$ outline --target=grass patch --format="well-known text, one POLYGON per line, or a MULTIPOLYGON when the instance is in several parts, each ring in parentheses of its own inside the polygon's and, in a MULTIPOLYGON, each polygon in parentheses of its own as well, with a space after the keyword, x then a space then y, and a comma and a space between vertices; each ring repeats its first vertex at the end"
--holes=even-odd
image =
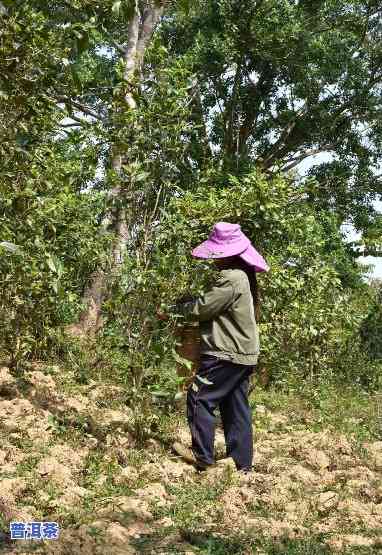
MULTIPOLYGON (((378 420, 376 396, 354 386, 340 386, 333 384, 310 382, 300 389, 285 391, 274 388, 264 390, 259 388, 253 391, 250 400, 251 406, 263 405, 270 411, 283 413, 289 418, 285 427, 293 426, 297 428, 302 424, 311 431, 316 432, 329 428, 348 436, 352 436, 357 442, 378 440, 382 434, 378 420)), ((260 425, 267 425, 268 421, 265 417, 257 415, 260 425)))
POLYGON ((215 521, 219 519, 219 513, 221 509, 219 506, 219 498, 233 481, 230 474, 227 473, 211 484, 204 481, 188 484, 183 483, 167 486, 168 492, 174 497, 174 502, 168 507, 154 507, 154 516, 157 518, 170 517, 176 526, 182 529, 196 530, 206 524, 206 520, 215 521))
MULTIPOLYGON (((202 555, 320 555, 332 555, 333 551, 325 544, 325 539, 323 535, 300 539, 292 539, 284 538, 278 539, 254 538, 249 535, 233 535, 229 537, 211 533, 196 533, 192 531, 183 529, 179 534, 172 532, 175 540, 171 541, 171 531, 161 531, 132 540, 131 545, 140 553, 152 553, 157 550, 167 554, 180 554, 186 551, 202 555)), ((352 546, 348 548, 344 547, 342 553, 365 555, 371 552, 369 547, 358 547, 352 546)))

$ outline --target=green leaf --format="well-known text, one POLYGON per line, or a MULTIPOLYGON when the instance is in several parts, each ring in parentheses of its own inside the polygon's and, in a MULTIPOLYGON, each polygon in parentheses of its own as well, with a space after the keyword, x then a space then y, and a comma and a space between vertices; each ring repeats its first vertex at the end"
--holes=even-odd
POLYGON ((3 241, 4 242, 0 242, 0 246, 4 248, 6 250, 10 252, 15 253, 20 252, 20 247, 11 242, 3 241))
POLYGON ((81 80, 78 72, 76 68, 72 63, 70 66, 70 69, 74 84, 79 89, 82 87, 81 80))
POLYGON ((193 365, 193 363, 189 360, 182 357, 173 349, 172 350, 172 355, 175 360, 175 361, 184 366, 189 370, 191 370, 193 365))
POLYGON ((53 259, 51 255, 48 255, 47 258, 47 262, 48 266, 52 272, 57 273, 57 269, 53 259))
POLYGON ((116 15, 118 16, 120 11, 121 3, 122 3, 121 0, 115 1, 112 7, 112 12, 116 15))

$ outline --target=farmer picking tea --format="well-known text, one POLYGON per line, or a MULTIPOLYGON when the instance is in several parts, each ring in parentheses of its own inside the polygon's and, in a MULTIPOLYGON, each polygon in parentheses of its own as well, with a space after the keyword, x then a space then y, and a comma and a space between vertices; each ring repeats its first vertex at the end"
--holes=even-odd
POLYGON ((188 390, 187 397, 187 415, 192 438, 192 451, 179 443, 174 444, 173 449, 184 459, 203 470, 214 464, 215 411, 219 406, 225 435, 227 457, 232 457, 238 470, 251 471, 253 455, 252 421, 248 398, 249 377, 257 363, 259 352, 259 335, 256 321, 259 310, 259 300, 256 273, 269 270, 267 264, 241 230, 240 225, 222 222, 215 225, 208 239, 194 249, 192 253, 195 258, 213 259, 219 271, 218 277, 213 287, 198 299, 183 304, 182 311, 200 322, 201 356, 200 367, 188 390))

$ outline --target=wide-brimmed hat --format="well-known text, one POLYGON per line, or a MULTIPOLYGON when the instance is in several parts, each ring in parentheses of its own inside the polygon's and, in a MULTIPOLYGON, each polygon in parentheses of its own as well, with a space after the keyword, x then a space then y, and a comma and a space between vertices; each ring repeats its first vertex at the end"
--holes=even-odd
POLYGON ((206 259, 211 258, 224 258, 238 255, 241 258, 250 266, 254 268, 256 272, 268 271, 269 267, 263 258, 254 247, 249 239, 241 230, 240 225, 223 222, 218 222, 213 228, 208 239, 196 247, 192 252, 193 257, 206 259))

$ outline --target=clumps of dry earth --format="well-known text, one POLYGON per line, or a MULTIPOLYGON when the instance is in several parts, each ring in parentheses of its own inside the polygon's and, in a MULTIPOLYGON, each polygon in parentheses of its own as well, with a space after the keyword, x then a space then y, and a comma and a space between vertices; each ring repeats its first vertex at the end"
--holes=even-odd
MULTIPOLYGON (((382 441, 377 441, 356 445, 352 439, 328 430, 314 432, 293 425, 286 414, 272 413, 259 406, 255 421, 261 414, 262 426, 256 426, 255 471, 249 476, 236 472, 232 461, 223 461, 207 473, 200 473, 174 456, 157 440, 152 439, 139 446, 135 443, 132 411, 126 405, 126 393, 122 387, 95 383, 85 386, 63 386, 59 367, 40 367, 27 372, 22 380, 16 380, 7 367, 0 368, 0 524, 6 533, 9 521, 57 521, 61 528, 60 540, 47 542, 2 542, 1 552, 10 554, 35 552, 55 555, 78 554, 111 555, 141 553, 243 553, 375 553, 382 545, 382 441)), ((189 444, 188 432, 183 422, 174 425, 170 435, 189 444)), ((222 433, 217 431, 217 455, 224 456, 224 441, 222 433)))

